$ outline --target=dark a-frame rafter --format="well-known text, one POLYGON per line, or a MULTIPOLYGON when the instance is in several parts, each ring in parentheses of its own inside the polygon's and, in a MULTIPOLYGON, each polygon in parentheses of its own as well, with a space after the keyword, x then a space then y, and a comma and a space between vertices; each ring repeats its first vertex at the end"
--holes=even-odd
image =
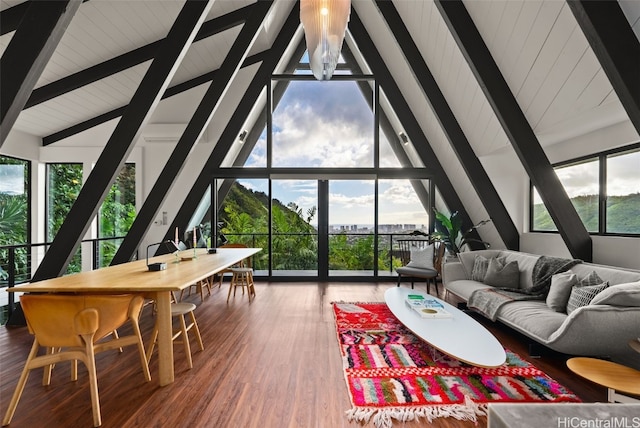
POLYGON ((519 233, 513 221, 480 161, 470 144, 414 41, 392 2, 388 1, 376 0, 376 4, 396 39, 402 51, 405 58, 441 126, 477 194, 480 199, 507 248, 514 250, 519 250, 519 233))
POLYGON ((640 135, 640 43, 623 12, 617 0, 567 0, 567 3, 591 46, 636 130, 640 135))
MULTIPOLYGON (((452 212, 458 211, 463 223, 463 229, 470 229, 473 224, 463 204, 428 141, 418 122, 406 101, 402 93, 355 10, 352 9, 349 25, 349 29, 364 59, 371 69, 376 79, 386 96, 423 163, 432 174, 433 180, 448 207, 452 212)), ((476 239, 480 238, 475 230, 471 234, 476 239)))
POLYGON ((447 26, 480 85, 528 175, 536 188, 572 256, 587 261, 592 261, 592 240, 569 198, 525 116, 461 0, 435 0, 435 4, 439 10, 447 26))
POLYGON ((74 254, 115 179, 124 164, 140 134, 159 102, 162 94, 168 85, 197 33, 212 5, 213 0, 207 1, 189 1, 185 3, 168 34, 162 47, 151 64, 132 98, 128 108, 112 134, 59 230, 53 242, 33 277, 34 282, 59 276, 63 273, 74 254))
POLYGON ((1 148, 33 90, 68 26, 81 4, 81 0, 52 0, 45 2, 30 2, 26 10, 18 28, 9 43, 0 60, 0 116, 0 146, 1 148))
POLYGON ((188 224, 192 216, 225 157, 240 131, 246 119, 249 115, 262 91, 265 87, 280 59, 291 42, 299 25, 299 9, 296 4, 292 9, 286 21, 275 40, 271 49, 271 54, 263 61, 217 142, 203 169, 195 180, 187 195, 165 235, 165 239, 172 239, 171 233, 175 228, 184 229, 188 224))
POLYGON ((194 146, 210 122, 223 96, 232 82, 255 39, 258 31, 274 1, 261 0, 252 11, 242 28, 219 70, 217 77, 210 85, 153 186, 127 234, 111 262, 112 265, 128 262, 135 253, 140 243, 150 227, 156 215, 194 146))

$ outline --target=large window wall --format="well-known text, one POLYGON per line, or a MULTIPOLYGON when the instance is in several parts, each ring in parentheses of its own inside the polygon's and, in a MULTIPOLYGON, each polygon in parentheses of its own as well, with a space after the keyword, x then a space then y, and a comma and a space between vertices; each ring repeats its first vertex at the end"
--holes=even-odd
POLYGON ((0 325, 6 322, 9 296, 2 287, 26 281, 30 278, 30 255, 29 248, 30 238, 29 234, 30 228, 30 162, 12 157, 0 156, 0 248, 0 271, 0 325))
POLYGON ((247 124, 224 159, 212 186, 211 200, 216 208, 206 215, 199 214, 189 224, 203 224, 203 230, 211 230, 211 223, 217 221, 222 239, 216 237, 212 242, 238 242, 263 248, 253 261, 258 275, 284 277, 316 277, 320 278, 393 276, 399 263, 397 239, 417 230, 428 232, 434 197, 431 193, 429 173, 417 157, 415 150, 402 131, 393 128, 400 122, 392 111, 387 111, 382 126, 379 117, 381 99, 386 110, 388 104, 372 75, 352 75, 345 67, 329 81, 318 82, 309 74, 304 57, 294 75, 275 75, 266 87, 267 101, 266 118, 261 131, 247 124))
MULTIPOLYGON (((47 196, 46 215, 46 236, 47 242, 52 242, 58 232, 77 197, 82 187, 83 179, 83 165, 79 163, 49 163, 47 166, 47 187, 46 192, 47 196)), ((66 271, 68 273, 74 273, 82 271, 82 248, 79 247, 69 264, 66 271)))
MULTIPOLYGON (((279 277, 314 277, 325 278, 348 277, 377 277, 394 275, 394 268, 400 265, 397 240, 415 231, 428 232, 431 201, 430 180, 379 178, 327 179, 318 177, 313 179, 292 176, 288 178, 283 177, 259 179, 217 179, 213 187, 219 189, 218 221, 222 242, 239 243, 264 249, 254 258, 254 268, 258 274, 279 277)), ((204 230, 210 230, 208 217, 195 221, 204 223, 204 230)))
MULTIPOLYGON (((98 238, 93 247, 91 265, 95 267, 104 267, 109 265, 122 239, 126 235, 136 217, 135 196, 135 164, 129 163, 122 168, 99 210, 97 218, 97 232, 94 227, 93 236, 98 238)), ((52 242, 74 203, 82 187, 83 181, 83 165, 79 163, 48 163, 47 168, 47 183, 46 236, 47 242, 52 242)), ((70 262, 66 272, 71 273, 80 272, 83 268, 81 245, 70 262)))
MULTIPOLYGON (((640 236, 640 167, 640 143, 623 148, 599 153, 588 157, 573 160, 559 164, 554 167, 557 174, 586 228, 591 234, 640 236)), ((535 231, 556 232, 557 228, 542 201, 536 189, 532 185, 531 221, 530 230, 535 231)))

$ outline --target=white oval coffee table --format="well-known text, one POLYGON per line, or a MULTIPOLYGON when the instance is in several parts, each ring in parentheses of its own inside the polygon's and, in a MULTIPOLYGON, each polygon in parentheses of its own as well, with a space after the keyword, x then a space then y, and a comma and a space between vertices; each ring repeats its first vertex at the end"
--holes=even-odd
POLYGON ((385 302, 393 314, 410 330, 420 338, 441 352, 466 363, 477 366, 486 367, 498 367, 506 362, 506 354, 503 347, 493 335, 483 326, 475 320, 460 310, 444 301, 433 296, 417 290, 400 287, 391 287, 385 293, 385 302), (443 304, 445 310, 452 314, 450 318, 424 318, 406 304, 405 300, 409 294, 419 294, 429 299, 434 299, 443 304))

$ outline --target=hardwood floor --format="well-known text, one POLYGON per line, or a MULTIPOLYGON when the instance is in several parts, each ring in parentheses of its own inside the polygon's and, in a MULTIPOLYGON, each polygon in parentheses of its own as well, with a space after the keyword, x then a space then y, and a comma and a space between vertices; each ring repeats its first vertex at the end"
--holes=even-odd
MULTIPOLYGON (((345 412, 350 406, 341 365, 330 304, 334 301, 383 301, 384 291, 394 283, 333 283, 302 282, 298 283, 258 282, 256 286, 257 296, 250 304, 246 296, 239 295, 226 304, 227 282, 202 303, 194 293, 188 299, 197 304, 196 314, 206 349, 201 352, 192 346, 194 369, 188 370, 182 346, 175 344, 176 382, 168 387, 159 387, 157 381, 157 355, 151 361, 152 382, 145 383, 135 347, 127 347, 122 354, 112 351, 97 355, 97 366, 103 427, 354 427, 360 424, 347 422, 345 412)), ((56 366, 50 387, 41 386, 41 370, 36 370, 31 374, 10 427, 48 426, 53 427, 88 427, 92 425, 91 407, 86 370, 80 363, 78 382, 71 382, 69 363, 56 366)), ((585 402, 606 401, 606 390, 578 377, 565 368, 566 357, 547 351, 539 359, 528 358, 528 340, 504 326, 476 317, 488 327, 504 345, 521 355, 574 392, 585 402)), ((0 332, 0 417, 4 415, 32 342, 26 327, 2 328, 0 332)), ((473 423, 444 418, 433 422, 434 427, 474 427, 473 423)), ((151 309, 145 309, 141 321, 144 339, 148 340, 153 324, 151 309)), ((409 428, 425 425, 418 422, 406 422, 401 425, 409 428)), ((483 416, 477 426, 487 426, 483 416)))

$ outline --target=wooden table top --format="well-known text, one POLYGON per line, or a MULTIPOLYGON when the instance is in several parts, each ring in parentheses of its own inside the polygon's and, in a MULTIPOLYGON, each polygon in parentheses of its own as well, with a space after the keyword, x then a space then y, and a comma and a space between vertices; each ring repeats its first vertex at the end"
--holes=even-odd
POLYGON ((634 395, 640 395, 640 371, 614 362, 594 358, 582 357, 576 357, 568 360, 567 365, 573 372, 591 381, 603 386, 634 395))
MULTIPOLYGON (((215 254, 208 254, 205 248, 196 250, 197 257, 190 260, 184 260, 175 264, 176 256, 172 254, 150 258, 148 263, 161 262, 167 263, 167 269, 160 271, 149 271, 146 265, 146 260, 140 260, 94 270, 82 272, 18 286, 6 290, 12 292, 124 292, 178 291, 188 287, 193 283, 208 277, 260 251, 262 248, 219 248, 215 254)), ((193 250, 184 250, 178 255, 185 258, 193 257, 193 250)))

